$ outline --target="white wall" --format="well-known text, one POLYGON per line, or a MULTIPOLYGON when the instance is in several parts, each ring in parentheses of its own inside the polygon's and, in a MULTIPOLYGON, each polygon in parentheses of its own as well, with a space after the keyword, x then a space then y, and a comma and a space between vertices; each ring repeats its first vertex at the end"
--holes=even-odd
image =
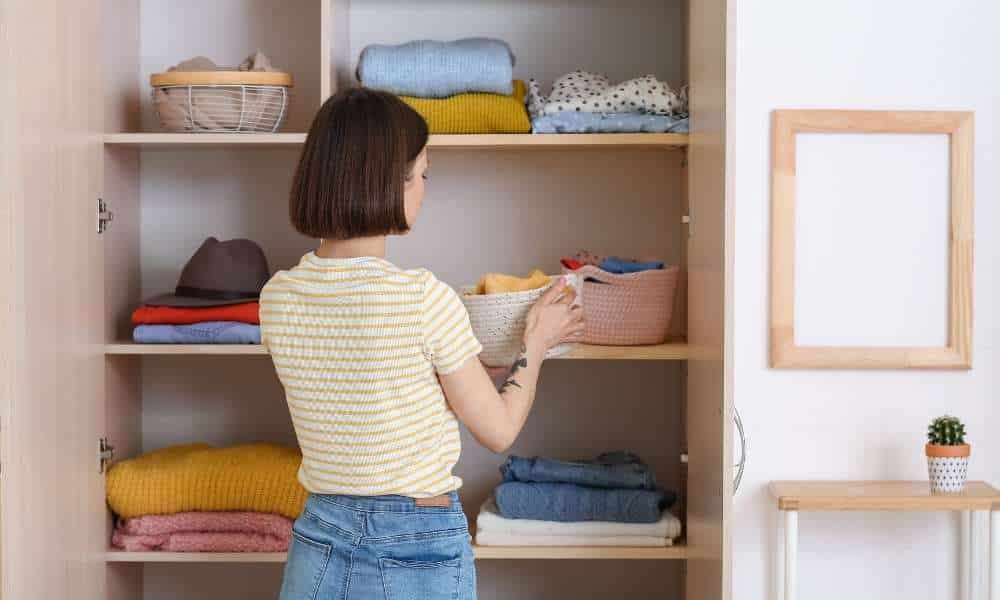
MULTIPOLYGON (((789 0, 740 0, 737 4, 736 140, 735 400, 744 417, 749 439, 749 465, 735 504, 733 591, 736 600, 772 599, 771 583, 774 516, 766 485, 774 479, 926 479, 922 447, 925 424, 934 416, 948 411, 967 421, 973 447, 970 477, 1000 484, 999 442, 993 434, 1000 424, 997 394, 1000 328, 996 317, 998 212, 995 207, 1000 185, 996 171, 1000 74, 994 63, 1000 55, 1000 4, 969 0, 938 4, 923 0, 843 0, 836 2, 789 0), (802 372, 769 370, 767 360, 770 183, 769 178, 770 110, 783 108, 963 109, 976 111, 976 193, 975 368, 969 372, 802 372)), ((849 597, 931 599, 955 597, 957 519, 943 515, 838 514, 806 514, 801 517, 800 597, 819 600, 849 597)), ((931 247, 899 267, 916 275, 922 262, 941 256, 931 247)), ((913 225, 914 218, 901 210, 885 231, 913 225)), ((861 315, 840 313, 832 301, 826 308, 833 319, 851 319, 861 315)), ((926 309, 918 295, 911 300, 926 309)))

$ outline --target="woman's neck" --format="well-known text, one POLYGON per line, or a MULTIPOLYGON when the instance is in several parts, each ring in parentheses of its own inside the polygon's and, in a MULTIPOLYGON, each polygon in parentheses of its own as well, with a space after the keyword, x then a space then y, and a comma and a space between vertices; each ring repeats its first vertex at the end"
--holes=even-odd
POLYGON ((381 236, 374 237, 356 238, 344 240, 333 240, 323 239, 314 254, 321 258, 350 258, 368 256, 380 258, 384 258, 386 253, 386 236, 381 236))

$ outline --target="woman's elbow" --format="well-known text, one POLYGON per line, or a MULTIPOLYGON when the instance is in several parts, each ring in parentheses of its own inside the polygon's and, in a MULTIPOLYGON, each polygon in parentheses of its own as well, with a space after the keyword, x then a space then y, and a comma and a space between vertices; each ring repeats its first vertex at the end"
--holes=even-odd
POLYGON ((479 441, 484 447, 493 452, 499 454, 506 452, 513 444, 516 439, 516 434, 499 433, 491 436, 486 436, 485 439, 480 439, 479 441))

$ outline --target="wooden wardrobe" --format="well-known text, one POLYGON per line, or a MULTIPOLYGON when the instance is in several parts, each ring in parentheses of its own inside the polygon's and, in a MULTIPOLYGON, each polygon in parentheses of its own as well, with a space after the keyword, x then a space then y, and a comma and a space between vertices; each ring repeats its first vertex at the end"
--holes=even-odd
MULTIPOLYGON (((4 600, 268 599, 276 597, 284 555, 127 554, 109 549, 112 518, 106 507, 99 447, 114 446, 113 462, 170 444, 194 441, 228 444, 259 440, 295 444, 284 398, 268 357, 255 346, 140 346, 130 343, 129 315, 144 297, 173 288, 180 268, 205 237, 250 237, 265 249, 273 271, 294 264, 314 243, 293 232, 285 215, 289 179, 312 116, 325 98, 351 81, 359 49, 370 43, 487 35, 508 40, 518 57, 514 75, 548 84, 557 76, 579 68, 603 72, 616 81, 651 73, 676 85, 690 82, 691 134, 432 136, 427 202, 413 233, 390 241, 389 259, 403 266, 426 266, 451 285, 468 284, 487 270, 524 273, 536 266, 555 273, 560 257, 582 248, 628 255, 655 255, 686 268, 669 344, 635 348, 584 347, 544 365, 536 407, 512 453, 572 458, 621 448, 635 451, 654 467, 661 483, 680 492, 685 538, 671 548, 476 548, 480 598, 650 598, 729 599, 731 554, 728 534, 732 489, 730 373, 731 149, 726 118, 731 86, 733 0, 89 0, 0 0, 0 488, 0 575, 4 600), (289 119, 282 134, 160 134, 150 103, 149 75, 198 54, 232 65, 258 48, 296 77, 289 119), (101 204, 114 218, 98 233, 101 204)), ((501 460, 463 434, 462 498, 471 521, 497 479, 501 460)))

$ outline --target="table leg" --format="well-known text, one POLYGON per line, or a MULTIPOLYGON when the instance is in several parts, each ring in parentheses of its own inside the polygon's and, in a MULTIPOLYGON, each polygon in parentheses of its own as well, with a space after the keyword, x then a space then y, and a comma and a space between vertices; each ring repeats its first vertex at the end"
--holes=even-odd
POLYGON ((984 600, 987 596, 989 584, 988 553, 987 539, 989 534, 989 511, 972 511, 972 524, 970 557, 971 573, 970 597, 974 600, 984 600))
POLYGON ((1000 511, 990 511, 990 587, 989 600, 1000 600, 1000 511))
POLYGON ((775 526, 774 528, 775 536, 773 540, 774 548, 774 557, 772 568, 773 573, 772 582, 773 597, 776 600, 784 600, 784 562, 785 558, 784 545, 784 530, 783 525, 784 511, 777 509, 775 516, 775 526))
POLYGON ((784 524, 785 528, 785 547, 784 600, 796 600, 797 596, 797 571, 798 529, 798 512, 794 510, 787 510, 785 514, 784 524))
POLYGON ((959 576, 959 587, 960 591, 959 596, 959 600, 971 600, 970 595, 970 537, 971 525, 970 520, 971 512, 966 510, 959 513, 960 524, 959 545, 959 555, 960 559, 959 576))

